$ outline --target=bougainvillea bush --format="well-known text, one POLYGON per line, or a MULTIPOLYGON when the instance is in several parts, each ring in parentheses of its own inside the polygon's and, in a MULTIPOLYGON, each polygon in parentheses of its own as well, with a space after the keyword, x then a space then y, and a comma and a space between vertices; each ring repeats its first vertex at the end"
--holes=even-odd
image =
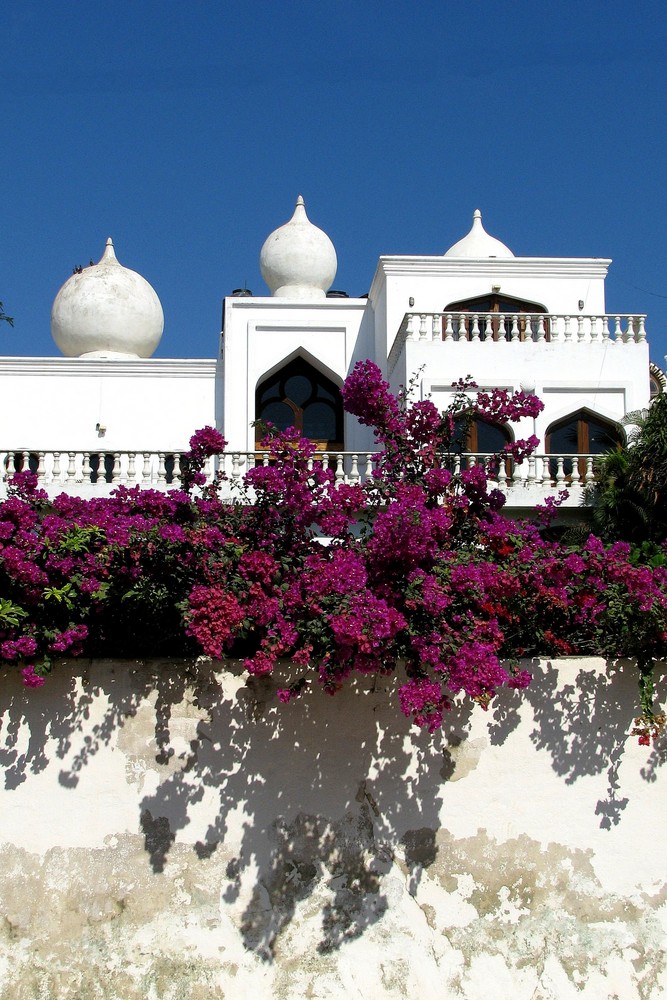
POLYGON ((397 675, 400 707, 418 725, 435 732, 455 699, 467 697, 486 708, 501 687, 524 688, 532 679, 518 662, 527 657, 594 654, 635 659, 639 668, 642 715, 635 721, 635 733, 644 744, 657 735, 665 719, 653 710, 652 667, 667 655, 667 557, 661 546, 639 552, 624 542, 606 546, 593 536, 577 548, 552 541, 542 528, 551 511, 539 510, 537 520, 516 522, 502 516, 504 494, 488 485, 493 464, 521 462, 539 442, 534 438, 513 441, 488 464, 458 470, 454 460, 472 418, 503 424, 540 413, 542 402, 525 393, 478 393, 470 380, 456 384, 452 405, 442 413, 429 400, 411 402, 411 387, 394 397, 375 364, 358 363, 342 389, 346 409, 375 431, 378 448, 372 479, 363 484, 340 484, 318 461, 313 444, 293 431, 268 431, 264 443, 271 461, 248 471, 235 503, 220 496, 220 477, 208 484, 201 471, 204 461, 225 449, 225 440, 211 427, 195 433, 183 465, 182 489, 166 493, 119 487, 111 497, 88 500, 64 495, 50 501, 30 473, 18 473, 0 510, 0 659, 19 668, 28 687, 40 685, 58 658, 81 656, 130 657, 204 654, 216 659, 241 659, 249 674, 269 674, 281 662, 279 698, 287 703, 313 684, 334 695, 352 673, 397 675))

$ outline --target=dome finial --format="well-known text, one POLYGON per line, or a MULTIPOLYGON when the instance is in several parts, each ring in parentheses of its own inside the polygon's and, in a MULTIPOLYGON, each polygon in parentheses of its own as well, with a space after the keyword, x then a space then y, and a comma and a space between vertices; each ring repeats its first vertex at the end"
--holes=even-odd
POLYGON ((98 263, 106 262, 111 261, 118 263, 115 253, 113 242, 111 237, 108 237, 106 241, 105 248, 102 257, 98 263))

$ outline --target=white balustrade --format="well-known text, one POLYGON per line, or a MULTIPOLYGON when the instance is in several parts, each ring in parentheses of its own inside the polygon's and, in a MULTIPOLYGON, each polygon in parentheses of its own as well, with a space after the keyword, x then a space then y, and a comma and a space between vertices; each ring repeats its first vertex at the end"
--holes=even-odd
MULTIPOLYGON (((181 485, 181 451, 126 451, 102 452, 80 451, 37 451, 15 449, 0 451, 0 497, 5 496, 12 474, 27 469, 36 472, 39 486, 53 495, 62 492, 83 496, 106 495, 119 486, 161 490, 178 489, 181 485)), ((595 481, 595 455, 534 454, 520 464, 509 457, 499 460, 488 452, 444 455, 441 463, 456 475, 479 464, 484 466, 492 484, 507 494, 512 505, 529 507, 538 501, 536 491, 548 495, 566 488, 578 505, 583 490, 595 481)), ((203 471, 209 483, 221 473, 221 494, 226 497, 243 496, 238 489, 249 469, 271 465, 272 453, 264 451, 235 451, 208 459, 203 471)), ((367 453, 322 451, 314 454, 308 467, 319 467, 333 474, 334 483, 367 483, 373 480, 375 454, 367 453)))
POLYGON ((639 343, 646 340, 645 314, 629 314, 563 315, 539 313, 441 312, 437 313, 407 313, 397 336, 400 341, 419 341, 473 342, 482 341, 505 342, 587 342, 639 343), (573 331, 573 318, 577 327, 573 331))

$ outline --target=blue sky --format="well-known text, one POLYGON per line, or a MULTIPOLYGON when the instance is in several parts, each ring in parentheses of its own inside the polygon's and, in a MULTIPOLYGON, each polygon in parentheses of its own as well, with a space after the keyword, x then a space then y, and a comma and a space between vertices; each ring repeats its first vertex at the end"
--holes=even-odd
POLYGON ((223 296, 245 283, 257 294, 267 294, 258 269, 259 250, 268 233, 291 217, 296 194, 303 193, 310 218, 332 237, 340 260, 335 286, 355 295, 367 292, 380 253, 441 253, 468 231, 474 208, 482 209, 485 227, 520 256, 608 256, 614 260, 607 283, 607 311, 647 312, 652 358, 663 366, 667 345, 667 69, 667 21, 662 4, 603 2, 374 2, 164 2, 62 3, 7 0, 0 7, 3 53, 0 68, 0 297, 16 328, 0 328, 0 354, 58 354, 49 332, 50 303, 74 266, 100 259, 107 235, 112 235, 119 261, 145 275, 161 297, 166 327, 158 356, 215 356, 223 296))

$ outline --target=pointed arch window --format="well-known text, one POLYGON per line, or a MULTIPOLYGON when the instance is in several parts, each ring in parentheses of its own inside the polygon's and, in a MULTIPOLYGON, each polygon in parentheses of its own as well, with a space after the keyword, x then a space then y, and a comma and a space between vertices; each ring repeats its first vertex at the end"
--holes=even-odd
MULTIPOLYGON (((620 448, 625 441, 621 428, 616 424, 586 409, 582 409, 550 425, 545 438, 545 450, 548 455, 582 455, 591 456, 602 455, 610 451, 620 448)), ((566 477, 572 476, 574 458, 565 458, 563 465, 563 470, 566 477)), ((578 470, 581 480, 585 481, 586 469, 586 459, 578 459, 578 470)), ((558 464, 556 459, 551 459, 549 463, 550 473, 553 479, 557 474, 558 464)))
MULTIPOLYGON (((507 444, 513 440, 512 433, 507 426, 493 423, 478 417, 470 421, 463 417, 455 420, 455 433, 452 445, 452 450, 455 455, 470 454, 481 456, 479 461, 484 461, 491 476, 498 472, 498 462, 490 460, 485 456, 495 455, 501 453, 507 444)), ((504 470, 507 477, 511 476, 513 467, 512 460, 508 456, 504 461, 504 470)))
MULTIPOLYGON (((462 314, 454 319, 454 340, 489 339, 511 341, 515 335, 521 341, 536 340, 543 335, 545 341, 550 340, 550 327, 545 308, 539 304, 494 293, 451 303, 444 308, 445 313, 462 314), (475 317, 466 318, 465 313, 481 314, 475 321, 475 317)), ((443 340, 446 333, 446 319, 443 319, 443 340)))
MULTIPOLYGON (((293 426, 304 436, 313 441, 319 450, 334 451, 343 449, 343 407, 340 389, 333 382, 302 358, 296 358, 278 371, 261 382, 257 387, 255 411, 256 420, 271 423, 281 431, 293 426)), ((258 427, 257 444, 262 436, 261 431, 258 427)))

